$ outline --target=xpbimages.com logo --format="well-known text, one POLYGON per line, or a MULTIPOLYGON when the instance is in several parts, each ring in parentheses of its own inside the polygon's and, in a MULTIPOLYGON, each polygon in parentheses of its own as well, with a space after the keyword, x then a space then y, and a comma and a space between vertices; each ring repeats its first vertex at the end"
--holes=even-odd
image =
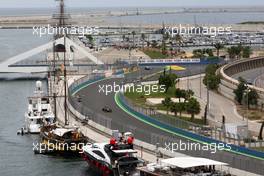
POLYGON ((166 90, 165 85, 155 85, 157 84, 149 85, 135 84, 131 84, 121 85, 114 82, 113 84, 103 85, 98 85, 98 92, 103 94, 108 95, 112 93, 124 92, 131 93, 141 93, 145 95, 149 95, 152 93, 164 93, 166 90))
POLYGON ((66 34, 83 36, 88 35, 97 35, 101 32, 99 32, 99 27, 80 26, 60 27, 48 25, 46 26, 34 26, 33 29, 33 35, 38 35, 36 36, 42 37, 48 35, 62 35, 66 34))
POLYGON ((83 153, 83 152, 82 148, 86 145, 90 144, 88 143, 56 143, 54 144, 53 142, 47 141, 47 143, 33 143, 33 151, 38 151, 41 155, 41 153, 50 152, 55 151, 53 150, 66 151, 71 151, 75 152, 83 153))
POLYGON ((220 143, 216 144, 217 143, 206 144, 194 143, 188 142, 184 142, 180 140, 179 142, 173 142, 175 143, 169 142, 165 142, 165 146, 164 149, 173 153, 175 152, 184 151, 208 151, 213 154, 214 154, 218 151, 229 150, 230 152, 231 148, 231 144, 220 143))
POLYGON ((179 26, 165 27, 163 32, 166 34, 171 35, 169 36, 174 37, 177 35, 198 35, 202 35, 215 36, 213 37, 220 35, 230 35, 232 32, 232 27, 230 26, 226 27, 218 26, 219 27, 213 26, 195 26, 185 25, 180 24, 179 26))

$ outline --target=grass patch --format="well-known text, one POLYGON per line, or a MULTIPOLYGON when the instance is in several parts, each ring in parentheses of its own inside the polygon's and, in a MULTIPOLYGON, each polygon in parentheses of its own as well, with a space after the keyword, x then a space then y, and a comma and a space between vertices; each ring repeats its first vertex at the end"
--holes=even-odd
POLYGON ((259 151, 264 152, 264 147, 253 147, 252 149, 259 151))
POLYGON ((152 59, 164 59, 168 57, 169 56, 165 55, 160 51, 156 50, 144 50, 142 51, 152 59))
POLYGON ((145 92, 138 92, 136 91, 132 92, 126 91, 124 94, 127 98, 131 100, 135 103, 139 105, 144 105, 144 107, 146 106, 145 103, 146 103, 146 99, 149 98, 160 98, 171 97, 171 98, 175 96, 175 94, 174 96, 175 90, 177 88, 173 87, 170 87, 166 93, 165 93, 160 90, 156 92, 152 92, 150 93, 152 94, 148 95, 147 96, 145 92))
MULTIPOLYGON (((172 119, 176 119, 174 118, 189 122, 200 125, 204 125, 204 123, 203 119, 199 119, 195 118, 193 119, 195 120, 191 121, 191 117, 181 116, 180 117, 178 113, 178 116, 170 115, 171 114, 166 115, 168 114, 164 114, 163 113, 162 118, 172 119)), ((166 110, 165 106, 163 110, 166 111, 166 110)), ((182 113, 184 113, 183 111, 182 113)))
MULTIPOLYGON (((160 98, 171 97, 171 98, 175 97, 175 87, 170 87, 167 92, 168 93, 164 93, 160 91, 156 92, 153 92, 149 95, 145 95, 145 93, 143 92, 136 92, 138 91, 132 92, 125 92, 124 95, 130 100, 138 106, 144 108, 152 108, 158 110, 167 111, 167 109, 164 105, 160 104, 152 106, 146 104, 146 99, 149 98, 160 98)), ((195 118, 194 121, 191 121, 191 117, 177 116, 176 117, 173 115, 167 114, 169 115, 163 114, 161 114, 158 116, 162 117, 165 122, 169 122, 175 118, 180 119, 184 121, 191 122, 196 124, 203 125, 203 121, 204 120, 195 118)), ((182 113, 184 113, 183 111, 182 113)))
POLYGON ((237 110, 239 114, 243 117, 243 115, 246 119, 247 117, 251 120, 259 120, 264 119, 264 113, 261 111, 257 109, 251 109, 247 110, 247 108, 239 105, 238 107, 237 105, 237 110))

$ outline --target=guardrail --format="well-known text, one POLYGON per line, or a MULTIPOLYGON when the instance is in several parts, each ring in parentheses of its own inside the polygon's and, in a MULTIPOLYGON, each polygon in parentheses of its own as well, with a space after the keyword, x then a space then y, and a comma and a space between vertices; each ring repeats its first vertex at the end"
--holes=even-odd
MULTIPOLYGON (((231 77, 233 75, 236 73, 243 71, 244 71, 257 68, 264 67, 264 58, 260 57, 262 58, 255 58, 240 60, 234 62, 226 65, 220 68, 219 72, 222 79, 232 85, 225 84, 225 82, 220 82, 222 83, 227 87, 231 89, 235 89, 237 85, 238 87, 239 81, 231 77), (249 64, 243 67, 244 64, 249 64), (227 73, 228 72, 230 73, 227 73)), ((264 89, 252 85, 248 85, 250 88, 256 90, 259 94, 263 94, 264 96, 264 89)))
MULTIPOLYGON (((120 108, 121 108, 126 112, 137 119, 161 130, 177 136, 183 139, 185 139, 185 141, 190 141, 197 142, 201 144, 214 145, 214 144, 219 145, 225 144, 226 145, 227 143, 221 141, 206 137, 175 127, 171 125, 166 124, 159 121, 158 120, 141 113, 136 111, 128 105, 121 93, 117 93, 115 97, 116 102, 120 108)), ((230 150, 225 147, 224 151, 220 152, 217 153, 220 155, 214 155, 213 158, 214 159, 224 162, 226 162, 232 165, 237 165, 247 161, 247 158, 241 159, 239 155, 252 158, 251 160, 254 164, 258 164, 259 169, 258 173, 263 173, 264 171, 264 153, 262 152, 257 151, 242 147, 231 144, 228 145, 232 147, 231 148, 230 150), (234 159, 231 161, 221 156, 228 155, 228 157, 231 157, 234 159), (236 154, 234 155, 232 156, 232 154, 236 154)), ((196 155, 205 156, 211 158, 203 151, 197 151, 196 155)), ((245 169, 252 172, 252 168, 247 168, 247 166, 243 166, 243 167, 239 169, 245 169)), ((257 168, 255 168, 256 172, 257 168)))
MULTIPOLYGON (((125 101, 124 97, 121 93, 117 93, 115 98, 119 106, 125 111, 129 113, 129 114, 142 121, 156 127, 168 132, 171 133, 178 135, 187 139, 190 140, 204 144, 211 144, 213 143, 215 144, 224 143, 221 141, 199 135, 196 134, 176 127, 162 122, 154 118, 148 116, 135 110, 129 106, 129 104, 125 101)), ((234 145, 231 145, 232 148, 231 151, 232 152, 259 159, 264 160, 264 153, 253 150, 247 148, 234 145)), ((226 151, 230 151, 228 150, 226 149, 226 151)))
MULTIPOLYGON (((164 131, 169 132, 172 136, 164 135, 161 133, 150 132, 140 128, 127 124, 123 124, 119 122, 113 121, 109 118, 103 115, 94 113, 94 111, 88 108, 83 106, 76 100, 74 96, 69 96, 69 102, 72 106, 78 112, 84 116, 81 117, 87 118, 109 129, 118 129, 121 131, 129 131, 135 134, 136 139, 143 139, 144 142, 154 145, 158 144, 173 143, 180 143, 182 138, 185 141, 193 141, 204 144, 208 143, 217 142, 221 142, 216 140, 215 140, 189 132, 185 130, 180 129, 155 121, 153 121, 143 114, 138 113, 133 111, 133 109, 125 104, 121 104, 125 109, 129 109, 128 114, 132 112, 134 113, 130 115, 134 115, 144 117, 144 120, 150 120, 149 124, 154 123, 156 128, 162 127, 164 131)), ((239 146, 232 145, 232 152, 217 152, 212 155, 211 151, 195 150, 185 150, 179 152, 189 155, 209 158, 221 161, 226 162, 237 168, 251 172, 262 174, 264 171, 264 153, 252 150, 245 148, 236 148, 239 146)), ((90 75, 80 79, 71 85, 69 89, 69 95, 75 94, 83 88, 97 81, 103 80, 107 78, 101 76, 90 75)), ((115 97, 117 101, 118 97, 115 97)))

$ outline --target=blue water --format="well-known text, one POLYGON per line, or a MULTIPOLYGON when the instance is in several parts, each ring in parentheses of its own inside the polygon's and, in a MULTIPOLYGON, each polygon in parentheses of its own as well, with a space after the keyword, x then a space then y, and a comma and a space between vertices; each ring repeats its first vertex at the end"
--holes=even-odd
MULTIPOLYGON (((182 24, 194 24, 195 22, 199 24, 232 24, 239 23, 247 21, 264 21, 264 12, 260 9, 255 8, 256 12, 251 12, 255 10, 251 8, 247 9, 243 8, 249 12, 229 12, 207 13, 208 12, 200 13, 187 13, 165 14, 143 15, 135 16, 112 17, 108 17, 104 20, 109 20, 114 23, 118 24, 122 23, 129 24, 162 24, 162 22, 173 24, 181 23, 182 24)), ((179 11, 183 9, 178 7, 162 8, 140 7, 142 8, 130 7, 131 8, 126 7, 124 8, 120 7, 110 8, 105 8, 101 7, 99 8, 66 8, 67 12, 74 14, 104 13, 109 12, 117 11, 122 12, 122 14, 128 13, 129 14, 133 13, 134 15, 137 11, 146 11, 150 12, 160 10, 167 11, 179 11)), ((57 12, 56 8, 52 9, 46 8, 39 8, 17 9, 10 9, 0 8, 0 16, 14 16, 37 15, 51 15, 57 12)), ((240 8, 233 8, 237 11, 240 8)))
POLYGON ((118 24, 122 23, 127 24, 134 24, 138 25, 143 24, 160 24, 160 26, 163 22, 166 24, 200 24, 233 24, 250 21, 264 21, 264 12, 248 12, 234 13, 226 12, 228 13, 222 12, 224 13, 187 13, 165 14, 160 14, 146 15, 132 16, 110 17, 107 19, 118 24))
POLYGON ((38 46, 46 43, 51 39, 47 37, 48 36, 40 38, 39 36, 33 35, 33 29, 22 30, 12 29, 0 29, 0 62, 9 58, 16 55, 34 48, 38 46))
MULTIPOLYGON (((81 159, 76 160, 40 155, 35 155, 33 152, 33 142, 38 142, 38 135, 33 135, 17 136, 16 131, 24 125, 24 114, 27 109, 27 97, 32 96, 35 86, 35 81, 23 80, 25 81, 0 81, 0 156, 0 176, 75 176, 92 176, 91 172, 87 168, 87 164, 81 159)), ((18 53, 39 45, 45 43, 48 39, 41 39, 36 38, 32 35, 30 30, 8 30, 10 31, 0 32, 0 52, 1 59, 8 58, 18 53)))

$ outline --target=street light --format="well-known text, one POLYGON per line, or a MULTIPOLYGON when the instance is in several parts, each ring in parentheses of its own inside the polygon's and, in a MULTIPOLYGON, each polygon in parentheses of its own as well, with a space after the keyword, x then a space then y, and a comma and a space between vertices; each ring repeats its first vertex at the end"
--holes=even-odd
MULTIPOLYGON (((247 132, 249 132, 249 124, 248 120, 249 116, 249 104, 250 106, 249 99, 249 94, 251 91, 251 90, 248 85, 247 83, 246 88, 246 89, 244 93, 244 98, 246 98, 246 104, 247 108, 246 109, 246 113, 243 117, 243 122, 246 115, 247 132)), ((248 135, 249 137, 249 134, 248 135)))

